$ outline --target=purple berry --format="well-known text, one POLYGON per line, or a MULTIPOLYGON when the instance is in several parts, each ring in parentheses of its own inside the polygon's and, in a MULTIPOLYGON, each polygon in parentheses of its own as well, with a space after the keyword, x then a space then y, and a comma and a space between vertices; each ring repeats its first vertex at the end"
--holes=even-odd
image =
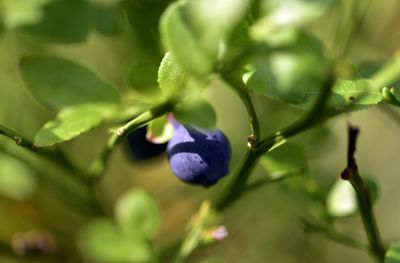
POLYGON ((137 129, 130 133, 126 137, 126 146, 129 156, 134 160, 140 161, 150 159, 160 155, 165 152, 166 147, 167 143, 159 144, 155 144, 150 142, 146 139, 147 127, 148 126, 144 126, 137 129))
POLYGON ((223 133, 218 129, 209 130, 186 126, 174 121, 175 132, 173 137, 168 144, 167 148, 167 152, 171 169, 178 178, 187 183, 200 185, 208 187, 214 184, 229 172, 230 148, 229 142, 223 133))

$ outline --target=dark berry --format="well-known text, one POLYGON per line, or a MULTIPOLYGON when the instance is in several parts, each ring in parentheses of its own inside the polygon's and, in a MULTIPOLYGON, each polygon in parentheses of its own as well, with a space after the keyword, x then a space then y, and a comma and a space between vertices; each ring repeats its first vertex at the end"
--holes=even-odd
POLYGON ((209 130, 186 126, 182 125, 175 121, 174 125, 175 129, 174 135, 168 144, 167 148, 167 152, 171 169, 177 177, 186 183, 200 185, 208 187, 214 184, 229 172, 230 148, 229 142, 223 133, 218 129, 213 129, 209 130))
POLYGON ((129 154, 134 160, 144 160, 152 158, 164 153, 166 149, 167 143, 159 144, 155 144, 146 140, 147 126, 143 126, 133 131, 126 136, 126 147, 129 154))

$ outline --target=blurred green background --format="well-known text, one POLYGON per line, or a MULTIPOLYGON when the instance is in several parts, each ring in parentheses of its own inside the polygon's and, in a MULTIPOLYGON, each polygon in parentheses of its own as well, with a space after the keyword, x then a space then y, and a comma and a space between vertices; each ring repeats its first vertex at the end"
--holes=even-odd
MULTIPOLYGON (((140 15, 128 13, 138 3, 128 0, 120 2, 121 8, 116 24, 118 28, 89 29, 87 33, 73 32, 71 43, 61 43, 57 40, 35 34, 35 29, 23 24, 36 16, 20 20, 14 17, 22 16, 32 1, 0 0, 3 28, 0 39, 0 124, 19 132, 28 138, 33 138, 44 123, 56 115, 40 106, 29 93, 22 80, 19 69, 20 57, 29 54, 50 54, 70 59, 88 67, 117 88, 121 94, 128 94, 126 104, 131 103, 128 97, 136 94, 129 84, 129 68, 144 63, 159 63, 161 51, 147 45, 139 38, 144 35, 150 39, 157 36, 158 14, 163 11, 168 1, 155 0, 153 6, 160 10, 152 16, 139 18, 141 22, 132 21, 140 15), (8 8, 14 4, 16 10, 12 17, 8 8)), ((226 240, 195 252, 188 262, 277 262, 281 263, 302 262, 373 262, 366 252, 360 251, 337 244, 319 235, 310 235, 304 232, 300 221, 310 200, 300 192, 290 192, 285 184, 276 183, 266 185, 244 196, 223 214, 223 223, 229 231, 229 236, 226 240)), ((7 138, 0 137, 0 244, 10 245, 16 235, 33 230, 49 233, 54 236, 56 251, 48 256, 34 255, 13 255, 0 248, 0 262, 81 262, 75 243, 76 233, 92 216, 86 212, 78 213, 65 204, 53 190, 55 181, 70 189, 76 187, 63 172, 51 164, 19 147, 7 138)), ((356 156, 361 172, 375 179, 379 185, 380 197, 375 209, 384 241, 388 242, 400 238, 400 211, 397 206, 400 201, 399 161, 400 151, 400 111, 385 105, 379 105, 373 108, 336 117, 325 125, 295 138, 296 142, 304 146, 309 162, 311 176, 326 190, 340 174, 346 163, 347 131, 347 122, 360 126, 361 132, 356 156)), ((161 210, 161 225, 155 239, 156 246, 162 246, 182 236, 185 232, 185 226, 202 201, 214 190, 186 185, 175 178, 170 169, 165 155, 147 162, 136 162, 128 159, 122 146, 113 155, 105 177, 98 188, 98 192, 109 212, 120 194, 131 188, 147 189, 155 199, 161 210)), ((388 60, 397 51, 400 41, 400 2, 396 0, 373 1, 361 30, 352 37, 347 59, 353 63, 388 60)), ((218 114, 217 126, 226 133, 231 143, 233 151, 231 170, 235 168, 245 151, 246 139, 250 132, 246 111, 235 93, 222 83, 216 81, 204 92, 218 114)), ((60 146, 79 167, 86 168, 100 150, 106 139, 108 126, 104 125, 60 146)), ((302 114, 299 110, 254 94, 253 98, 259 114, 264 135, 278 129, 302 114)), ((335 48, 332 30, 341 17, 333 7, 326 15, 303 29, 324 42, 329 52, 335 48)), ((360 218, 355 216, 341 220, 344 231, 362 240, 366 239, 360 218)), ((92 0, 93 4, 107 11, 110 1, 92 0)), ((67 19, 78 20, 82 10, 72 9, 67 19)), ((252 178, 265 177, 265 171, 257 166, 252 178)), ((65 23, 66 30, 77 28, 82 31, 85 25, 65 23)), ((99 12, 98 21, 104 21, 112 15, 99 12)), ((79 1, 75 0, 65 4, 80 8, 79 1)))

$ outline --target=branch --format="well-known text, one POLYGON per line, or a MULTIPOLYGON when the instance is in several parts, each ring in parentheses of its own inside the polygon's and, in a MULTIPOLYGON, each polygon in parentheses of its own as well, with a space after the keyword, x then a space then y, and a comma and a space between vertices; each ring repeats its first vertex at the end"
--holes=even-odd
POLYGON ((348 135, 349 137, 348 142, 347 161, 347 165, 341 175, 341 178, 350 182, 356 192, 358 202, 364 227, 368 238, 370 252, 374 255, 379 262, 384 262, 385 253, 385 249, 382 241, 373 211, 373 207, 369 189, 364 183, 359 173, 357 164, 354 156, 356 149, 356 140, 359 133, 358 127, 350 126, 348 128, 348 135))
POLYGON ((235 201, 246 188, 246 183, 259 158, 272 149, 286 142, 287 139, 304 131, 323 121, 325 116, 324 111, 325 105, 330 95, 332 86, 334 85, 334 80, 333 76, 329 75, 323 87, 323 89, 319 97, 307 115, 303 118, 284 129, 269 136, 254 147, 254 146, 249 145, 245 156, 241 164, 229 182, 224 186, 225 188, 220 191, 215 201, 215 208, 220 211, 225 209, 235 201))
POLYGON ((124 136, 148 123, 150 121, 167 113, 172 111, 175 107, 175 103, 168 101, 155 107, 149 110, 144 112, 135 118, 124 125, 120 127, 110 135, 103 150, 98 158, 94 160, 90 167, 90 181, 93 183, 97 182, 101 178, 104 173, 109 159, 113 151, 116 147, 122 140, 124 136))
POLYGON ((355 239, 351 236, 346 235, 342 233, 340 233, 331 228, 324 226, 315 224, 304 219, 300 219, 304 227, 304 230, 309 233, 316 233, 324 235, 326 237, 331 240, 342 244, 348 246, 358 249, 365 250, 369 249, 366 245, 355 239))
POLYGON ((86 174, 75 166, 64 154, 60 149, 56 148, 51 149, 43 148, 39 148, 34 145, 34 143, 20 134, 10 129, 0 125, 0 134, 14 141, 18 145, 28 150, 45 159, 49 160, 65 170, 71 173, 76 179, 82 183, 86 183, 86 174))

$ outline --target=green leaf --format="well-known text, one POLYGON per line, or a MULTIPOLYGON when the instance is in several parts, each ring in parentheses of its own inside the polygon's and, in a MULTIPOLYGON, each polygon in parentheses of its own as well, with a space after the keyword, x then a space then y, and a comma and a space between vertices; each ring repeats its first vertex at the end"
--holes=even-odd
MULTIPOLYGON (((159 71, 158 70, 158 65, 151 63, 136 63, 131 65, 128 71, 127 77, 131 85, 132 89, 140 95, 155 96, 159 95, 160 91, 157 80, 159 71)), ((164 63, 164 60, 161 62, 164 63)))
POLYGON ((94 26, 98 32, 103 33, 101 34, 113 36, 118 34, 121 32, 122 28, 122 24, 123 20, 122 13, 119 7, 115 7, 113 8, 94 8, 93 10, 94 22, 94 26))
POLYGON ((78 236, 78 247, 83 255, 91 261, 89 262, 102 262, 106 263, 115 262, 150 262, 154 255, 149 246, 145 240, 128 238, 119 227, 107 219, 97 219, 86 226, 81 230, 78 236))
POLYGON ((171 51, 182 66, 188 71, 197 75, 203 75, 209 72, 212 68, 214 61, 206 56, 201 50, 187 25, 185 23, 182 12, 183 2, 175 2, 166 10, 161 19, 160 29, 164 46, 171 51))
POLYGON ((214 128, 216 124, 216 114, 211 104, 203 99, 197 99, 195 100, 188 100, 187 102, 177 106, 173 113, 175 118, 180 122, 184 124, 188 124, 203 128, 214 128))
POLYGON ((320 17, 325 13, 332 1, 330 0, 315 0, 311 1, 307 0, 264 0, 262 2, 261 9, 262 17, 258 20, 254 24, 251 30, 251 36, 257 40, 266 40, 274 34, 280 31, 280 32, 302 26, 320 17))
POLYGON ((95 6, 102 7, 111 7, 115 6, 121 2, 123 0, 85 0, 89 3, 95 6))
POLYGON ((87 68, 83 66, 67 60, 60 58, 44 56, 39 56, 35 57, 26 57, 21 60, 21 69, 22 75, 27 87, 34 97, 42 104, 50 108, 58 110, 64 107, 69 106, 88 103, 118 103, 119 97, 115 89, 108 83, 102 80, 95 74, 87 68))
POLYGON ((8 198, 16 200, 26 200, 30 198, 34 193, 37 187, 37 182, 32 170, 24 163, 16 159, 4 154, 0 153, 0 194, 8 198))
POLYGON ((263 167, 264 167, 271 177, 279 178, 279 177, 288 175, 297 174, 308 174, 308 162, 307 157, 303 149, 299 146, 290 142, 278 147, 267 153, 260 159, 263 167))
MULTIPOLYGON (((289 103, 304 109, 308 109, 318 97, 321 91, 323 81, 327 66, 320 43, 314 39, 301 33, 296 42, 273 49, 268 52, 258 55, 251 64, 252 70, 244 75, 244 79, 248 87, 253 90, 278 101, 289 103)), ((349 80, 339 79, 335 84, 328 102, 328 107, 334 110, 343 111, 360 110, 374 105, 378 103, 382 100, 382 95, 372 82, 366 79, 353 79, 349 80)))
POLYGON ((83 104, 64 108, 58 113, 57 118, 46 123, 36 135, 34 143, 36 147, 43 147, 52 146, 55 144, 64 142, 72 139, 83 133, 92 129, 99 125, 103 120, 112 116, 116 109, 115 104, 83 104))
POLYGON ((163 12, 171 1, 169 0, 154 0, 150 1, 146 0, 127 0, 122 2, 124 8, 128 18, 128 20, 133 29, 136 36, 135 40, 139 45, 141 49, 150 59, 158 62, 161 58, 164 52, 163 52, 160 41, 159 26, 159 20, 163 12))
POLYGON ((2 15, 4 16, 3 20, 4 20, 5 27, 9 29, 13 29, 18 27, 30 25, 34 24, 39 23, 43 16, 43 7, 48 4, 55 0, 32 0, 28 1, 24 0, 2 0, 2 6, 3 10, 2 15))
POLYGON ((295 104, 301 104, 308 100, 311 95, 319 91, 327 67, 321 44, 315 39, 304 34, 298 34, 296 41, 288 45, 285 45, 262 54, 258 54, 252 61, 251 66, 254 72, 246 82, 248 87, 253 90, 276 100, 295 104))
POLYGON ((167 95, 173 94, 183 88, 187 82, 189 78, 188 74, 184 70, 177 62, 171 52, 167 52, 164 57, 162 61, 158 70, 158 79, 159 86, 162 92, 167 95))
POLYGON ((332 95, 329 101, 329 106, 333 108, 333 109, 350 111, 351 110, 359 110, 364 109, 377 104, 382 100, 382 95, 380 91, 376 88, 372 81, 365 79, 357 79, 355 80, 338 80, 332 90, 332 95))
POLYGON ((211 71, 221 53, 221 45, 240 21, 246 12, 248 5, 248 1, 244 0, 200 0, 196 1, 176 2, 170 5, 161 18, 160 29, 164 46, 173 53, 177 60, 183 67, 187 71, 196 75, 204 75, 211 71))
POLYGON ((44 14, 40 22, 40 23, 23 28, 27 31, 50 40, 69 43, 77 43, 85 40, 93 26, 93 8, 85 0, 56 0, 45 6, 43 10, 44 14))
POLYGON ((385 263, 400 263, 400 242, 393 242, 387 250, 385 256, 385 263))
POLYGON ((122 195, 118 200, 115 207, 115 213, 116 219, 118 223, 125 233, 131 236, 136 236, 145 238, 149 238, 153 236, 157 230, 160 223, 159 212, 158 208, 156 204, 152 198, 145 192, 140 190, 130 190, 122 195))
POLYGON ((147 131, 146 138, 153 143, 158 144, 162 144, 168 142, 172 137, 174 132, 173 125, 168 121, 168 117, 165 115, 163 116, 155 119, 150 122, 147 127, 147 131))

